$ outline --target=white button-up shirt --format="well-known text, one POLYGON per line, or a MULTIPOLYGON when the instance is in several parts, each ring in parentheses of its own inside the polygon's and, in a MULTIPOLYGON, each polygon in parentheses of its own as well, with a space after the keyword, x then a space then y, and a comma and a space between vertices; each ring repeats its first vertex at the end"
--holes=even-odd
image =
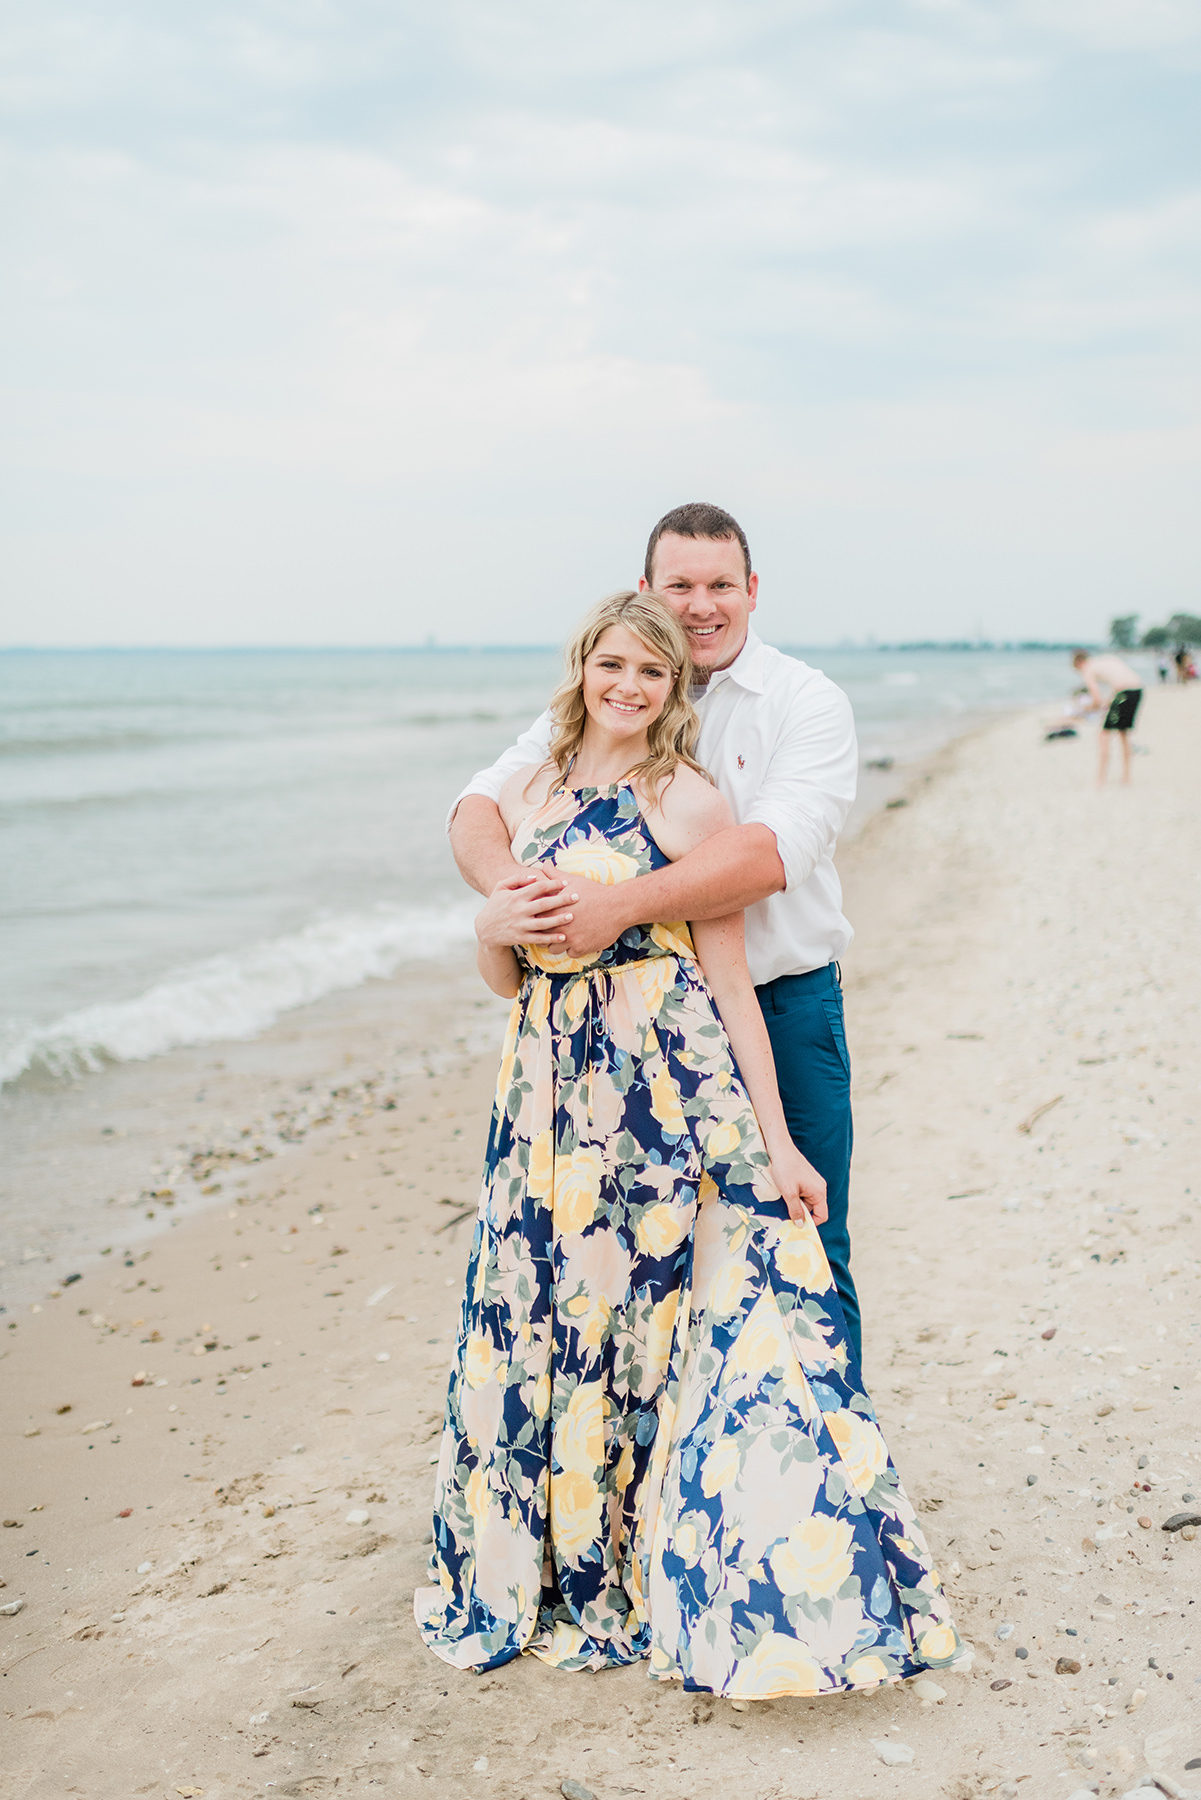
MULTIPOLYGON (((752 629, 733 664, 712 674, 706 687, 693 695, 701 721, 696 756, 713 777, 739 824, 761 823, 773 832, 786 877, 786 888, 746 909, 746 947, 751 979, 757 985, 824 966, 844 953, 854 933, 841 910, 841 888, 833 860, 837 840, 856 794, 858 759, 853 713, 847 696, 820 671, 763 643, 752 629)), ((454 802, 474 793, 497 800, 508 777, 524 766, 545 762, 551 735, 550 713, 544 713, 494 765, 476 775, 454 802)))

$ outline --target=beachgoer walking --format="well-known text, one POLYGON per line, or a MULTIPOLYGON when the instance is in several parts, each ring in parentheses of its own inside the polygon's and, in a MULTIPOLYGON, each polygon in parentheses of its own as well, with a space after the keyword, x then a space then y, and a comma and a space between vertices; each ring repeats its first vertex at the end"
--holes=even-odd
POLYGON ((1074 653, 1072 660, 1096 705, 1107 709, 1101 727, 1097 785, 1103 785, 1107 779, 1111 734, 1117 732, 1122 751, 1123 767, 1122 781, 1128 784, 1131 780, 1132 758, 1129 734, 1133 727, 1142 698, 1142 678, 1121 658, 1111 653, 1090 654, 1082 649, 1074 653))
POLYGON ((598 952, 647 919, 710 919, 745 908, 747 958, 769 1035, 786 1118, 795 1144, 826 1180, 829 1217, 820 1229, 857 1360, 861 1359, 860 1308, 852 1276, 848 1213, 852 1131, 850 1071, 838 960, 852 940, 832 856, 856 790, 858 759, 852 710, 844 693, 819 671, 763 643, 749 626, 759 590, 745 534, 731 514, 708 504, 689 504, 664 515, 650 535, 641 585, 663 595, 685 626, 694 670, 693 700, 701 717, 698 754, 731 808, 733 823, 671 866, 614 886, 566 884, 555 878, 509 891, 498 885, 514 866, 507 832, 495 803, 514 770, 545 759, 552 729, 545 713, 494 766, 476 776, 458 799, 451 823, 451 844, 464 879, 490 899, 490 927, 500 941, 566 949, 573 955, 598 952))
MULTIPOLYGON (((492 1668, 528 1651, 565 1670, 649 1661, 651 1677, 736 1697, 767 1698, 868 1689, 953 1662, 962 1651, 922 1533, 873 1416, 814 1222, 824 1211, 824 1183, 793 1144, 775 1083, 771 1047, 745 962, 741 913, 705 922, 639 924, 594 956, 531 943, 513 951, 488 906, 477 921, 480 969, 495 991, 512 997, 439 1458, 429 1587, 417 1592, 414 1612, 429 1648, 458 1669, 492 1668)), ((691 759, 698 721, 688 697, 689 645, 674 612, 652 594, 627 592, 595 607, 569 647, 569 673, 553 704, 550 755, 507 779, 499 803, 521 873, 504 877, 511 887, 543 870, 630 887, 729 827, 730 809, 691 759)))

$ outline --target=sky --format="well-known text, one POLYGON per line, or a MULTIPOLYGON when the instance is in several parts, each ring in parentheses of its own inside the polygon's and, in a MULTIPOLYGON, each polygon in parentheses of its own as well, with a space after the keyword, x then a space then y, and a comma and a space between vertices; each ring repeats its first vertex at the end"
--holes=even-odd
POLYGON ((1196 516, 1201 466, 1201 10, 1193 0, 604 0, 188 0, 28 0, 0 22, 0 644, 530 643, 556 641, 595 597, 636 581, 650 525, 681 500, 716 500, 743 521, 760 577, 759 628, 781 642, 1103 636, 1111 614, 1199 610, 1196 516))

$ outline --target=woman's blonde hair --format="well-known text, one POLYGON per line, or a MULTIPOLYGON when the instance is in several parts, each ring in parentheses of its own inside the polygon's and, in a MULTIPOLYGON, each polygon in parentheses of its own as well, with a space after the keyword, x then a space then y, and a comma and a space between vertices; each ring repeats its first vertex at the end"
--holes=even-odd
POLYGON ((564 779, 583 739, 587 716, 583 695, 583 667, 603 633, 612 626, 624 626, 670 666, 674 678, 665 704, 647 731, 649 755, 628 773, 639 776, 652 804, 680 762, 711 780, 693 754, 700 719, 688 696, 693 669, 686 635, 677 615, 660 596, 651 591, 621 590, 594 605, 565 647, 566 676, 551 700, 552 732, 549 757, 564 779))

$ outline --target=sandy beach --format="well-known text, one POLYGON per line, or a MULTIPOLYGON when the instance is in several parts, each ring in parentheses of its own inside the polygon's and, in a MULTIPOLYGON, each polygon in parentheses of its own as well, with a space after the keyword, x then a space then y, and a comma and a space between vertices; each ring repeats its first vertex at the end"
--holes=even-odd
MULTIPOLYGON (((920 1506, 975 1666, 938 1682, 835 1700, 732 1703, 652 1685, 643 1670, 563 1676, 528 1658, 482 1678, 457 1675, 423 1650, 410 1607, 424 1568, 437 1434, 494 1078, 495 1054, 447 1023, 472 992, 466 967, 374 986, 372 1017, 394 1010, 437 1054, 372 1060, 367 1041, 328 1040, 324 1075, 302 1099, 278 1084, 263 1115, 263 1046, 228 1059, 224 1147, 194 1145, 185 1178, 206 1203, 154 1238, 112 1237, 70 1283, 34 1294, 4 1318, 0 1786, 6 1796, 228 1800, 357 1791, 530 1800, 575 1781, 598 1799, 739 1794, 751 1800, 1123 1795, 1149 1770, 1169 1795, 1200 1794, 1201 1622, 1195 1610, 1201 1540, 1163 1523, 1201 1508, 1197 1166, 1201 692, 1148 693, 1132 787, 1095 790, 1093 738, 1044 744, 1034 715, 1007 718, 943 750, 839 858, 856 939, 844 971, 856 1088, 855 1261, 865 1311, 865 1373, 903 1479, 920 1506)), ((500 1011, 488 1004, 479 1031, 499 1041, 500 1011)))

